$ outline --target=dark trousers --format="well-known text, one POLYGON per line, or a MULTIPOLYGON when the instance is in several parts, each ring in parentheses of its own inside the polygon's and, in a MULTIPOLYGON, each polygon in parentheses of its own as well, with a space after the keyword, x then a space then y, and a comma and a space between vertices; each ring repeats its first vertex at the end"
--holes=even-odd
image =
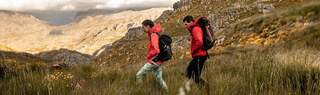
POLYGON ((192 79, 199 85, 204 85, 205 81, 201 78, 201 74, 204 64, 208 57, 206 56, 202 56, 204 57, 197 57, 193 58, 191 62, 190 62, 188 67, 187 68, 187 78, 192 79))

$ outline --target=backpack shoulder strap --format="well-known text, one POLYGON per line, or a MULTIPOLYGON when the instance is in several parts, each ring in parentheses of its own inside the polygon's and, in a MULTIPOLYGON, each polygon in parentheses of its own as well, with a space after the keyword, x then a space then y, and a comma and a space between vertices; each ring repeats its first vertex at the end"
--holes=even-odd
POLYGON ((151 42, 151 38, 152 34, 157 34, 159 38, 160 36, 160 34, 156 32, 152 32, 149 39, 151 42))

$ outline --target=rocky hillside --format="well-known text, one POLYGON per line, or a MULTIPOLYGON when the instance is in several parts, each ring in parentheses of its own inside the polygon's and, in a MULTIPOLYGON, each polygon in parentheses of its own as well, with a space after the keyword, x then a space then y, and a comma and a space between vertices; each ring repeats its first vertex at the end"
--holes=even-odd
POLYGON ((25 13, 23 13, 4 11, 0 12, 0 17, 1 22, 0 27, 2 27, 0 30, 0 43, 6 46, 11 48, 16 51, 21 52, 25 52, 34 54, 39 53, 45 51, 57 50, 63 48, 77 51, 81 53, 92 55, 96 51, 105 45, 109 44, 123 37, 128 30, 130 28, 138 26, 144 19, 155 19, 159 17, 164 10, 168 10, 168 8, 155 8, 146 10, 138 11, 125 11, 118 13, 110 15, 95 15, 84 18, 77 22, 68 25, 60 26, 53 26, 41 21, 34 17, 25 13))
MULTIPOLYGON (((185 68, 190 60, 190 56, 188 40, 189 33, 183 27, 182 18, 187 15, 192 15, 196 17, 202 16, 206 16, 210 19, 218 38, 217 46, 208 52, 212 57, 207 61, 203 76, 208 83, 209 87, 204 89, 198 89, 194 86, 192 91, 188 95, 210 95, 214 94, 223 95, 244 94, 242 95, 253 94, 257 95, 272 94, 278 95, 294 93, 299 95, 308 94, 318 94, 319 81, 318 78, 320 74, 318 69, 319 67, 318 61, 319 47, 320 43, 319 38, 320 32, 319 30, 320 2, 316 0, 283 0, 279 1, 265 0, 258 1, 254 0, 241 1, 219 0, 191 0, 187 7, 177 7, 174 12, 170 12, 157 21, 162 23, 164 30, 163 34, 167 34, 172 36, 174 40, 173 47, 174 58, 163 66, 166 80, 172 89, 170 94, 175 94, 180 93, 178 88, 183 84, 185 68)), ((148 77, 146 84, 142 86, 145 90, 135 90, 134 80, 135 74, 145 62, 146 46, 147 39, 145 34, 141 33, 141 28, 137 28, 129 31, 125 38, 118 40, 110 46, 96 58, 95 63, 102 64, 104 72, 109 72, 113 76, 117 75, 121 80, 114 80, 114 78, 109 78, 112 83, 108 84, 114 89, 127 88, 126 92, 118 92, 110 90, 112 94, 129 93, 142 94, 153 93, 157 94, 161 93, 153 83, 152 78, 148 77)))
MULTIPOLYGON (((309 21, 313 23, 319 21, 313 18, 319 15, 312 12, 319 11, 314 7, 318 5, 301 8, 294 8, 297 6, 310 6, 306 5, 313 0, 299 1, 300 0, 290 2, 285 0, 283 1, 267 1, 263 0, 259 1, 252 0, 244 1, 232 1, 216 0, 212 1, 204 0, 182 0, 179 2, 185 2, 178 7, 176 7, 175 11, 166 17, 156 20, 164 25, 164 30, 163 34, 168 34, 172 36, 174 40, 173 46, 174 50, 173 51, 175 55, 173 60, 169 63, 175 64, 181 62, 182 59, 186 60, 190 58, 189 46, 187 40, 189 35, 184 28, 181 20, 187 15, 192 15, 196 17, 201 16, 206 16, 211 20, 218 39, 217 47, 210 52, 210 56, 225 50, 224 49, 228 47, 252 47, 250 46, 267 47, 276 44, 282 40, 286 39, 287 35, 291 35, 294 31, 298 31, 304 27, 311 25, 309 21), (289 10, 287 8, 293 8, 296 10, 302 11, 300 12, 289 10), (182 7, 184 6, 190 6, 188 7, 182 7)), ((125 67, 129 64, 143 64, 145 52, 146 35, 137 33, 142 30, 137 29, 129 32, 139 36, 133 36, 129 33, 126 37, 132 39, 122 39, 114 43, 106 51, 96 58, 96 62, 102 64, 117 64, 121 67, 125 67)))

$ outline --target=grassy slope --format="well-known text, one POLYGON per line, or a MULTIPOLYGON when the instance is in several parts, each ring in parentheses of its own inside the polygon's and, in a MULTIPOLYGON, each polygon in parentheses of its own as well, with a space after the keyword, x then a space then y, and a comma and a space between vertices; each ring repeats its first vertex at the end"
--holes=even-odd
MULTIPOLYGON (((236 94, 319 94, 320 79, 320 71, 317 65, 320 59, 318 58, 320 41, 320 25, 318 20, 320 2, 311 5, 301 4, 306 6, 295 11, 290 10, 279 13, 269 15, 265 17, 254 14, 241 17, 238 19, 251 18, 238 21, 227 28, 218 33, 222 35, 227 35, 226 43, 220 46, 224 50, 217 52, 211 51, 212 58, 207 61, 203 77, 210 83, 209 88, 205 89, 198 89, 194 86, 190 95, 215 94, 226 94, 224 95, 236 94), (265 31, 266 27, 272 27, 272 25, 279 25, 274 27, 285 27, 284 29, 280 28, 276 30, 276 34, 286 30, 285 35, 277 45, 272 45, 256 44, 255 40, 264 38, 267 32, 274 31, 273 27, 265 31), (242 42, 245 46, 239 47, 242 42), (303 23, 302 27, 297 27, 303 23), (255 31, 249 31, 251 28, 255 31), (250 37, 246 39, 248 34, 250 37), (251 34, 254 34, 251 38, 251 34), (256 38, 252 40, 248 39, 256 38), (259 47, 264 46, 264 48, 259 47)), ((150 94, 161 95, 162 93, 151 75, 148 74, 144 85, 135 85, 135 74, 144 61, 146 37, 144 36, 137 40, 129 41, 125 40, 118 44, 114 44, 111 51, 99 57, 96 62, 103 65, 80 65, 69 69, 56 71, 40 71, 43 73, 23 73, 16 77, 10 77, 0 80, 0 84, 1 94, 9 95, 12 94, 54 94, 58 95, 65 94, 77 94, 84 95, 88 94, 101 95, 139 95, 150 94)), ((164 66, 164 77, 170 88, 169 94, 177 94, 179 88, 185 80, 183 74, 188 62, 190 58, 185 52, 187 48, 176 49, 175 59, 168 64, 164 66)), ((172 31, 167 33, 177 38, 183 35, 188 35, 179 24, 180 18, 189 13, 201 14, 205 15, 205 11, 201 12, 193 11, 201 6, 196 5, 188 11, 177 12, 170 18, 164 26, 167 31, 172 31)), ((290 3, 283 3, 286 1, 274 3, 281 8, 288 10, 282 5, 295 4, 300 0, 290 3)), ((227 5, 218 8, 223 9, 227 7, 229 3, 220 2, 227 5)), ((6 61, 1 61, 4 63, 11 63, 6 61)), ((234 2, 229 0, 225 2, 234 2)), ((212 8, 218 6, 211 6, 212 8)))
MULTIPOLYGON (((187 40, 186 36, 189 36, 189 34, 183 26, 181 20, 185 15, 192 14, 195 16, 206 15, 214 13, 215 14, 223 14, 221 19, 225 16, 230 16, 227 15, 229 7, 236 1, 232 0, 220 0, 216 1, 209 1, 208 5, 199 6, 198 1, 194 1, 194 3, 189 10, 175 12, 174 14, 168 17, 168 19, 162 19, 158 21, 162 23, 165 32, 163 33, 174 37, 175 44, 173 48, 174 48, 174 56, 174 60, 168 62, 173 64, 177 63, 186 62, 180 59, 190 60, 190 54, 185 51, 189 51, 188 47, 189 47, 188 43, 182 41, 180 42, 176 40, 187 40), (206 6, 206 8, 202 8, 206 6), (207 12, 210 11, 210 13, 207 12)), ((135 64, 144 64, 146 45, 147 39, 145 35, 138 37, 137 40, 129 41, 131 40, 124 40, 114 44, 112 48, 108 51, 97 57, 95 63, 103 64, 111 65, 111 68, 117 68, 127 67, 128 64, 134 65, 132 66, 139 67, 135 64)), ((244 35, 243 33, 238 31, 237 28, 226 25, 227 29, 235 29, 233 30, 223 30, 224 28, 220 29, 223 31, 217 32, 218 35, 222 34, 227 36, 225 43, 222 48, 229 46, 233 43, 236 44, 241 44, 237 41, 240 39, 243 39, 243 43, 252 43, 255 39, 248 41, 246 41, 250 38, 246 36, 242 37, 237 37, 237 39, 228 40, 231 38, 244 35), (230 33, 226 35, 224 32, 230 33)), ((241 10, 240 8, 238 15, 243 15, 235 19, 237 20, 227 20, 228 22, 232 23, 247 22, 252 24, 250 25, 258 24, 262 24, 251 21, 250 23, 251 18, 263 17, 260 12, 256 12, 256 8, 249 11, 241 10), (240 21, 247 18, 250 18, 249 21, 240 21)), ((312 1, 308 0, 302 1, 298 0, 294 1, 284 0, 285 1, 278 2, 274 1, 269 3, 275 4, 277 6, 278 10, 293 7, 300 6, 304 3, 312 1)), ((270 21, 266 18, 262 18, 260 19, 270 24, 277 21, 270 21)), ((254 31, 259 32, 262 28, 259 30, 254 30, 249 33, 245 33, 246 35, 251 34, 255 34, 254 31)), ((253 0, 241 1, 252 5, 253 0)), ((247 26, 239 26, 239 28, 243 27, 244 29, 248 29, 247 26)), ((256 27, 261 27, 258 25, 256 26, 248 26, 249 28, 256 27)), ((215 50, 219 51, 222 49, 219 47, 215 50)), ((243 23, 239 24, 236 24, 232 26, 238 25, 242 25, 243 23)), ((274 16, 269 17, 274 19, 274 16)), ((283 19, 282 17, 277 19, 283 19)), ((255 35, 260 35, 259 33, 255 35)), ((210 52, 215 52, 214 50, 210 52)), ((290 21, 290 19, 286 21, 290 21)))
MULTIPOLYGON (((300 32, 289 37, 291 39, 297 39, 286 41, 288 43, 262 49, 260 48, 234 48, 230 47, 218 54, 214 55, 211 59, 207 61, 204 75, 203 76, 210 84, 208 89, 197 89, 194 85, 190 93, 191 95, 200 94, 221 94, 226 95, 235 94, 239 95, 248 94, 306 94, 315 94, 319 93, 320 80, 319 82, 320 72, 318 64, 319 59, 317 56, 319 53, 319 47, 314 47, 320 45, 319 39, 320 33, 319 23, 315 25, 305 29, 300 32), (306 37, 309 39, 304 39, 306 37)), ((151 94, 160 95, 163 93, 159 89, 159 87, 152 76, 148 74, 144 85, 135 85, 135 73, 140 68, 132 67, 126 67, 126 69, 93 71, 94 76, 87 80, 87 84, 84 89, 76 93, 87 94, 109 94, 113 95, 122 94, 131 94, 135 95, 146 94, 151 94)), ((178 93, 178 88, 182 85, 185 80, 183 74, 186 67, 186 62, 184 63, 175 64, 164 67, 164 76, 170 88, 170 95, 178 93)), ((85 68, 97 69, 95 68, 97 67, 87 66, 85 68)))
POLYGON ((25 91, 33 89, 34 90, 38 90, 39 86, 43 85, 38 83, 39 79, 37 75, 41 74, 40 73, 40 72, 44 72, 48 67, 45 61, 41 60, 41 59, 30 54, 24 53, 17 53, 2 51, 0 51, 0 85, 1 93, 2 95, 17 94, 21 94, 26 93, 25 91), (33 84, 28 86, 27 84, 33 84))
MULTIPOLYGON (((229 43, 223 45, 225 49, 224 51, 217 53, 209 60, 208 60, 204 76, 206 80, 210 83, 210 88, 200 90, 195 88, 195 90, 190 94, 227 94, 225 95, 234 94, 304 94, 315 94, 319 92, 319 79, 320 72, 317 68, 317 65, 311 65, 316 64, 318 51, 319 40, 320 30, 317 18, 319 15, 319 3, 304 5, 304 8, 297 8, 297 10, 285 10, 280 13, 277 13, 265 16, 257 16, 249 17, 252 19, 240 21, 231 26, 231 29, 226 29, 221 33, 226 32, 226 35, 230 33, 230 38, 235 35, 243 35, 252 34, 259 35, 259 40, 261 35, 274 30, 271 29, 267 31, 259 32, 267 27, 271 27, 271 24, 282 22, 279 26, 272 26, 275 27, 284 27, 288 30, 279 29, 275 32, 285 31, 288 36, 274 38, 281 38, 282 43, 264 48, 248 47, 240 47, 234 46, 229 43), (247 32, 243 31, 249 28, 255 28, 254 31, 247 32), (313 23, 312 25, 300 26, 301 23, 313 23), (246 23, 250 23, 248 27, 246 23)), ((121 80, 112 80, 111 87, 117 87, 106 91, 109 93, 115 94, 126 93, 136 94, 143 93, 152 93, 159 94, 152 77, 148 77, 145 83, 149 83, 142 86, 143 90, 136 90, 136 85, 127 85, 130 84, 134 84, 134 77, 135 73, 139 68, 127 66, 125 69, 112 71, 113 75, 119 76, 121 80), (121 88, 124 87, 128 89, 122 92, 114 91, 121 88)), ((186 67, 187 59, 174 59, 181 63, 165 66, 165 77, 168 82, 169 87, 173 88, 171 94, 176 94, 184 79, 183 74, 186 67)), ((228 40, 227 38, 226 42, 238 43, 238 39, 228 40)), ((252 44, 255 46, 260 46, 260 44, 252 44)), ((251 40, 242 40, 246 42, 251 40)))

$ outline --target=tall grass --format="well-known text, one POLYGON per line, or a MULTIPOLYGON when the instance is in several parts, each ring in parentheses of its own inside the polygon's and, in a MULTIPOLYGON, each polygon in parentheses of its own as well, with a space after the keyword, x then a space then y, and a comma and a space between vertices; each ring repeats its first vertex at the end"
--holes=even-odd
MULTIPOLYGON (((305 60, 318 60, 316 59, 310 59, 308 53, 301 55, 301 53, 295 53, 297 49, 271 48, 266 50, 254 49, 227 49, 229 52, 213 55, 206 63, 203 75, 203 77, 209 84, 208 88, 199 89, 196 85, 193 85, 190 95, 204 95, 208 94, 229 95, 246 95, 251 94, 255 95, 272 94, 294 94, 298 95, 307 94, 319 94, 320 90, 320 71, 319 67, 315 65, 311 65, 310 61, 305 60)), ((152 74, 148 74, 144 83, 139 85, 135 83, 135 75, 139 68, 135 67, 130 67, 123 69, 112 69, 107 67, 92 65, 80 65, 66 70, 42 71, 20 73, 11 77, 8 74, 4 79, 0 80, 1 95, 66 95, 70 94, 81 95, 140 95, 151 94, 160 95, 165 94, 155 80, 152 74), (73 77, 66 78, 69 73, 73 77), (54 78, 50 77, 51 74, 54 78)), ((170 90, 169 93, 170 95, 178 93, 178 88, 182 86, 186 80, 184 76, 185 69, 187 65, 187 60, 182 63, 163 66, 164 72, 164 79, 166 80, 170 90)), ((311 49, 302 49, 301 51, 307 50, 311 49)))

